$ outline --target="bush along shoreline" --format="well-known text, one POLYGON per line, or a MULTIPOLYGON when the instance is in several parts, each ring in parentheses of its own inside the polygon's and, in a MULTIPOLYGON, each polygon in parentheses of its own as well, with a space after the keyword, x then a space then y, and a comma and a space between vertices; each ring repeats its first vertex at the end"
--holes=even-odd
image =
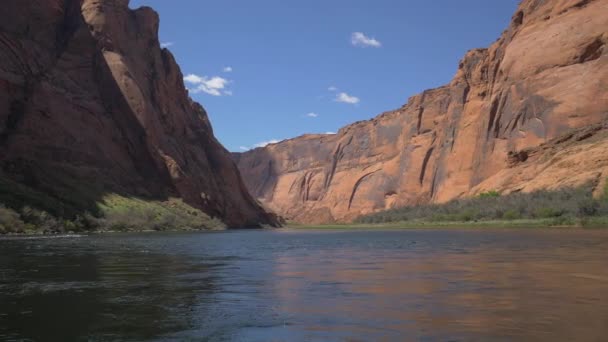
POLYGON ((68 219, 54 216, 47 211, 26 206, 19 209, 10 208, 0 203, 0 235, 13 234, 17 235, 56 234, 106 232, 166 231, 211 230, 224 229, 225 225, 220 220, 210 217, 201 211, 186 204, 179 199, 170 199, 166 201, 149 201, 136 198, 129 198, 116 195, 108 195, 98 205, 99 209, 95 215, 85 212, 68 219))
POLYGON ((519 223, 527 222, 532 226, 561 226, 584 227, 608 227, 608 181, 603 194, 600 198, 594 198, 591 185, 578 188, 568 188, 552 191, 539 191, 528 193, 514 193, 503 195, 496 191, 490 191, 473 198, 460 199, 441 204, 418 205, 392 209, 362 216, 355 220, 355 224, 393 224, 401 222, 406 226, 428 226, 432 225, 443 226, 454 226, 459 223, 463 226, 471 225, 478 226, 485 222, 490 223, 494 226, 519 226, 519 223))
POLYGON ((48 190, 43 192, 4 176, 0 170, 0 234, 59 234, 119 231, 125 232, 136 231, 168 231, 221 229, 226 228, 222 222, 187 204, 178 198, 150 199, 103 192, 100 186, 94 184, 84 184, 77 180, 66 177, 57 177, 57 183, 65 184, 65 189, 59 190, 46 183, 38 185, 48 190))

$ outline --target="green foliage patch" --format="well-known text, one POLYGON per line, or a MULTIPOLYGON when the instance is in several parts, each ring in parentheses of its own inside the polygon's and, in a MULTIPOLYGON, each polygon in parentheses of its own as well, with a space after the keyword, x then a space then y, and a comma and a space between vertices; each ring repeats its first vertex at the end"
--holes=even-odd
POLYGON ((0 234, 89 232, 94 231, 145 231, 221 229, 226 227, 221 220, 214 218, 178 199, 172 198, 162 201, 123 196, 114 194, 99 195, 100 191, 93 186, 89 187, 67 177, 60 178, 51 175, 53 180, 62 183, 60 188, 73 190, 65 190, 61 192, 52 190, 42 192, 10 179, 0 172, 0 234))
POLYGON ((171 199, 162 202, 156 201, 150 201, 134 198, 128 198, 116 195, 105 196, 105 198, 100 204, 100 209, 103 217, 97 220, 97 224, 105 229, 117 231, 152 230, 158 231, 169 230, 188 230, 211 229, 221 229, 226 227, 220 220, 209 217, 207 214, 186 204, 181 199, 171 199))
POLYGON ((608 201, 604 195, 601 199, 593 198, 592 189, 588 186, 574 189, 565 189, 554 191, 540 191, 529 193, 514 193, 503 195, 495 191, 486 192, 475 198, 461 199, 442 204, 418 205, 393 209, 359 217, 355 222, 361 224, 379 224, 401 222, 472 222, 495 221, 540 220, 551 225, 575 225, 589 223, 596 225, 602 222, 602 217, 608 217, 608 201))
POLYGON ((491 198, 500 197, 501 194, 498 192, 494 190, 492 190, 490 191, 481 193, 479 196, 481 198, 491 198))

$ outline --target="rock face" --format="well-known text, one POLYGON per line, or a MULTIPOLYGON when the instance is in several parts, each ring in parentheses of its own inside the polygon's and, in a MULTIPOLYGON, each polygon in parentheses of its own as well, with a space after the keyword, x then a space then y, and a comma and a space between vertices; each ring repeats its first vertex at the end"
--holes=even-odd
POLYGON ((4 0, 0 14, 0 158, 1 175, 63 201, 85 201, 75 205, 88 205, 100 200, 105 193, 156 199, 177 197, 232 226, 258 226, 262 224, 276 224, 276 218, 267 212, 250 196, 230 155, 216 140, 204 108, 190 99, 184 86, 181 72, 170 52, 160 47, 157 34, 159 23, 158 15, 151 8, 129 9, 127 0, 4 0))
POLYGON ((503 191, 521 191, 596 182, 608 176, 606 161, 608 149, 605 144, 592 151, 569 150, 562 164, 538 158, 528 158, 525 151, 538 146, 569 131, 602 122, 608 118, 608 0, 523 0, 508 28, 490 48, 469 51, 460 63, 453 81, 448 85, 414 96, 400 109, 382 114, 371 120, 344 127, 335 135, 307 135, 234 156, 250 191, 270 208, 289 219, 307 223, 347 221, 360 215, 399 206, 433 202, 443 202, 487 189, 503 191), (571 165, 586 165, 574 176, 571 165))

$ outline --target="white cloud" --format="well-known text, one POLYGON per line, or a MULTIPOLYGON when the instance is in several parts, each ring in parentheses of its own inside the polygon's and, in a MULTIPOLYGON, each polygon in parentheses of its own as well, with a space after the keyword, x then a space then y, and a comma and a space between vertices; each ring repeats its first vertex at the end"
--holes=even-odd
POLYGON ((342 103, 355 104, 359 103, 360 101, 360 99, 358 97, 352 96, 346 93, 342 92, 338 94, 337 93, 336 99, 335 97, 334 101, 342 103))
POLYGON ((330 86, 328 89, 328 91, 333 92, 337 91, 338 89, 338 88, 334 86, 330 86))
POLYGON ((190 74, 184 77, 184 81, 191 84, 195 86, 195 87, 188 90, 193 93, 198 93, 203 92, 213 96, 232 95, 232 91, 225 89, 230 82, 230 81, 219 76, 215 76, 210 78, 206 76, 199 76, 194 74, 190 74))
POLYGON ((327 132, 324 134, 329 135, 333 135, 337 133, 335 132, 327 132))
POLYGON ((279 140, 273 139, 272 140, 261 142, 254 145, 253 144, 253 148, 265 147, 266 146, 270 144, 274 144, 279 142, 279 140))
POLYGON ((270 139, 272 140, 265 141, 255 144, 254 145, 250 147, 244 146, 239 146, 239 149, 243 151, 248 151, 256 148, 260 148, 265 147, 270 144, 280 143, 279 142, 281 141, 276 139, 270 139))
POLYGON ((229 73, 233 71, 233 68, 231 66, 227 66, 223 68, 222 71, 226 73, 229 73))
POLYGON ((351 42, 353 46, 360 47, 373 47, 378 48, 382 46, 381 42, 372 37, 367 37, 364 33, 360 32, 354 32, 351 36, 351 42))
POLYGON ((204 78, 193 74, 190 74, 184 77, 184 81, 190 83, 194 84, 198 84, 203 82, 204 78))
POLYGON ((315 118, 319 116, 317 113, 312 112, 307 114, 306 115, 306 116, 311 118, 315 118))
POLYGON ((167 48, 172 46, 173 45, 175 44, 172 42, 161 42, 161 45, 160 43, 161 48, 167 48))

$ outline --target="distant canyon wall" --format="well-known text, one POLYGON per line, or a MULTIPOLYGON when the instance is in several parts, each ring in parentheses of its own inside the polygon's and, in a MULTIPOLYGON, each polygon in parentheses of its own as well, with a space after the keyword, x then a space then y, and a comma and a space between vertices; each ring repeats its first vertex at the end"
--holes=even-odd
POLYGON ((520 5, 509 26, 498 40, 488 48, 471 50, 463 58, 451 83, 412 97, 402 108, 384 113, 369 121, 358 122, 343 128, 336 135, 308 135, 233 155, 251 193, 271 209, 289 219, 307 223, 321 223, 352 220, 359 215, 396 207, 424 203, 439 203, 489 190, 508 192, 575 186, 590 182, 597 186, 608 176, 607 165, 608 148, 603 138, 604 123, 608 117, 608 0, 524 0, 520 5), (593 139, 580 138, 585 129, 591 129, 593 139))

